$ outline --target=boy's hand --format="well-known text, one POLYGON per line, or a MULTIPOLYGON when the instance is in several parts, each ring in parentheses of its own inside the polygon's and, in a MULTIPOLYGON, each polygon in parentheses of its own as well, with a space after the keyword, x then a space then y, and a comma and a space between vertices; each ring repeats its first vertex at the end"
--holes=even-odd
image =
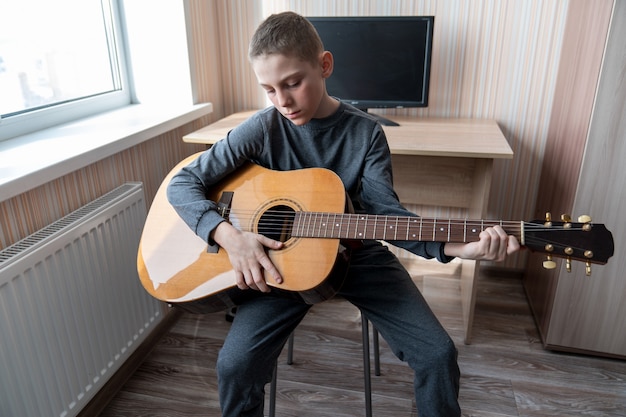
POLYGON ((269 293, 270 288, 267 284, 263 272, 267 271, 277 284, 282 283, 282 277, 267 255, 266 248, 277 250, 283 248, 283 243, 255 233, 240 231, 227 222, 221 222, 213 233, 212 239, 227 252, 232 266, 236 275, 236 286, 242 290, 251 289, 269 293))
POLYGON ((479 241, 465 244, 459 243, 446 243, 444 249, 444 253, 449 256, 458 257, 464 259, 498 261, 503 261, 507 255, 514 253, 520 249, 520 245, 518 241, 514 236, 508 235, 501 226, 494 226, 486 229, 479 234, 479 241))

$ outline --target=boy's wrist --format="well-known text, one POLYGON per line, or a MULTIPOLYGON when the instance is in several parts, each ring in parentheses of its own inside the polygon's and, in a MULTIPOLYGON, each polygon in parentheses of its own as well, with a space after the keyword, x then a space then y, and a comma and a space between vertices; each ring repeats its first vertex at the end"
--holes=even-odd
POLYGON ((214 243, 224 248, 224 243, 229 241, 231 236, 239 231, 228 222, 224 220, 217 225, 209 234, 209 241, 214 243))

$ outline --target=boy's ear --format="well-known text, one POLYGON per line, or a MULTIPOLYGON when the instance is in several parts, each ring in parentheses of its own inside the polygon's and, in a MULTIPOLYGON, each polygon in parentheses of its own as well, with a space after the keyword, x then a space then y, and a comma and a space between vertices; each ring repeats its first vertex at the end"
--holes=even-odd
POLYGON ((324 51, 321 56, 320 61, 321 59, 322 76, 323 78, 327 78, 332 74, 334 65, 334 59, 331 52, 327 51, 324 51))

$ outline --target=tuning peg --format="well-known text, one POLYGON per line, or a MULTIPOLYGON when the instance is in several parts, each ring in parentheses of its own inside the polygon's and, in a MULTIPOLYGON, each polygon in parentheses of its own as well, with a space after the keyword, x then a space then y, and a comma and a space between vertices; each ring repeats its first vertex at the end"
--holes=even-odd
POLYGON ((552 260, 552 256, 551 255, 547 255, 546 259, 543 263, 543 267, 546 269, 555 269, 556 267, 556 262, 552 260))
POLYGON ((581 223, 590 223, 592 222, 592 218, 588 215, 582 215, 578 217, 578 222, 581 223))
MULTIPOLYGON (((546 259, 543 263, 543 267, 546 269, 552 269, 556 268, 556 264, 552 259, 552 255, 547 253, 546 258, 546 259)), ((551 244, 549 243, 545 245, 545 251, 549 253, 553 252, 555 247, 551 244)), ((548 214, 547 212, 546 218, 548 218, 548 214)))
POLYGON ((552 219, 551 214, 550 212, 546 212, 545 217, 545 221, 544 226, 549 227, 552 225, 552 219))
POLYGON ((563 223, 562 227, 568 229, 572 227, 571 220, 572 220, 570 215, 568 214, 561 214, 561 219, 563 222, 563 223))

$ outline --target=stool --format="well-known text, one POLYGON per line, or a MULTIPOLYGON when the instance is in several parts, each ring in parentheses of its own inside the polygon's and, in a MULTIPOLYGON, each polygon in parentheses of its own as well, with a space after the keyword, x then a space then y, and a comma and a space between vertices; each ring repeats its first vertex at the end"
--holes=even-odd
MULTIPOLYGON (((369 339, 369 322, 362 313, 361 315, 362 329, 363 361, 365 401, 365 411, 367 417, 372 417, 371 386, 370 350, 369 339)), ((274 368, 270 387, 269 410, 269 417, 275 417, 276 394, 277 386, 277 361, 274 368)), ((375 372, 376 377, 380 375, 379 344, 379 338, 378 331, 373 326, 373 341, 375 372)), ((287 364, 291 365, 293 362, 293 354, 294 334, 292 333, 288 340, 287 364)))

